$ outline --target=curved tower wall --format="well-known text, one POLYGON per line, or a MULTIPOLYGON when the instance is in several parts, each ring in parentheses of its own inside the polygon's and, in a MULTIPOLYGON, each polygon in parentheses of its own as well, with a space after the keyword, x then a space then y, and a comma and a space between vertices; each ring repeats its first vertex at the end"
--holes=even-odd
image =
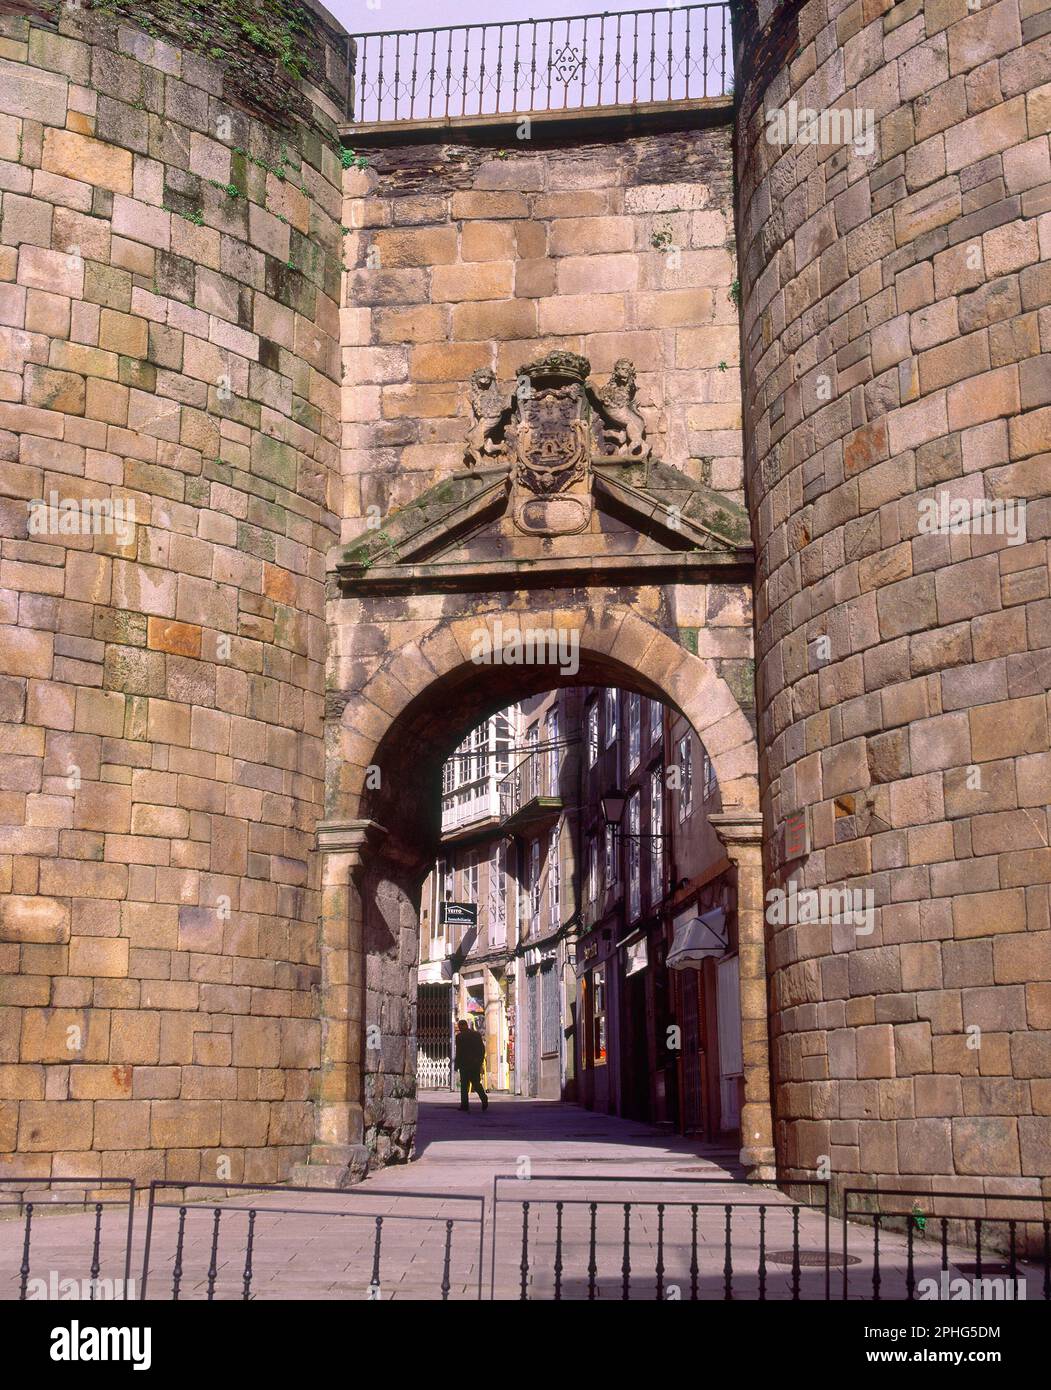
POLYGON ((827 1154, 834 1177, 904 1184, 953 1174, 998 1192, 1038 1188, 1051 1151, 1051 984, 1048 695, 1051 667, 1048 536, 1051 531, 1051 33, 1043 0, 806 0, 764 0, 738 7, 738 215, 748 483, 757 551, 758 709, 769 887, 871 889, 875 911, 857 926, 787 922, 768 925, 779 1160, 809 1170, 827 1154), (928 504, 953 501, 1001 504, 996 532, 949 531, 928 504), (852 114, 856 146, 800 139, 805 112, 852 114), (809 852, 792 845, 800 811, 808 820, 809 852), (1025 538, 1007 533, 1018 502, 1025 502, 1025 538))
MULTIPOLYGON (((319 1060, 317 894, 311 863, 314 825, 323 798, 324 555, 338 532, 340 161, 335 122, 343 117, 349 40, 312 7, 296 36, 307 77, 294 83, 235 81, 236 71, 201 53, 191 18, 175 27, 164 39, 84 11, 64 10, 58 30, 41 16, 3 16, 0 73, 0 320, 4 325, 0 375, 0 709, 3 831, 0 841, 0 1172, 263 1179, 283 1177, 312 1141, 319 1060), (125 508, 80 525, 30 506, 35 498, 90 519, 88 502, 125 508)), ((268 59, 242 36, 235 50, 243 71, 268 59)))

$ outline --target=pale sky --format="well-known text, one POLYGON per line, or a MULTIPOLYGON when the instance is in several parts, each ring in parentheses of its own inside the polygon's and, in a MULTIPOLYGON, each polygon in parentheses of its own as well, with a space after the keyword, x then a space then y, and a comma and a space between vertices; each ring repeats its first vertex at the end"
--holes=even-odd
MULTIPOLYGON (((635 6, 623 0, 601 0, 593 5, 586 0, 448 0, 444 3, 422 0, 320 0, 351 34, 404 29, 423 28, 455 24, 547 18, 606 12, 613 13, 648 7, 645 3, 635 6)), ((649 8, 664 8, 651 2, 649 8)))

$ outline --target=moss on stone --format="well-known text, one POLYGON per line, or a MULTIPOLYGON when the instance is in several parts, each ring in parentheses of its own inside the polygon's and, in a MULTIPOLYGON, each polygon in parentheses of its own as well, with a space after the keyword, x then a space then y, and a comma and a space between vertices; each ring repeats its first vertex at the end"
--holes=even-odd
POLYGON ((286 126, 294 117, 311 120, 312 106, 302 89, 304 79, 325 86, 323 50, 300 0, 86 0, 84 7, 132 25, 155 37, 214 60, 223 67, 226 95, 240 104, 286 126))
POLYGON ((346 545, 342 553, 342 562, 346 565, 366 569, 375 564, 381 555, 388 554, 397 557, 400 545, 442 520, 491 484, 491 476, 465 472, 439 482, 388 516, 383 528, 360 535, 346 545))
POLYGON ((730 689, 742 709, 749 709, 755 706, 755 660, 740 658, 726 658, 716 662, 717 672, 730 689))

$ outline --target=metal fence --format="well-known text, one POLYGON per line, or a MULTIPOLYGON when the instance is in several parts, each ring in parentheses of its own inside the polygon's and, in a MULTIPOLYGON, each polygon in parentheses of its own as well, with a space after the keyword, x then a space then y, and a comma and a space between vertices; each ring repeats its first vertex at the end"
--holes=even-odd
POLYGON ((481 1299, 485 1210, 485 1197, 431 1192, 398 1192, 364 1186, 337 1192, 290 1185, 155 1181, 150 1184, 139 1298, 146 1300, 150 1276, 162 1264, 164 1297, 174 1300, 245 1300, 331 1293, 348 1298, 388 1299, 392 1297, 438 1299, 481 1299), (288 1206, 281 1200, 294 1193, 309 1194, 316 1204, 288 1206), (181 1200, 163 1200, 163 1192, 181 1191, 181 1200), (422 1213, 410 1209, 416 1202, 425 1205, 422 1213))
POLYGON ((913 1189, 885 1191, 847 1187, 842 1193, 842 1298, 861 1297, 877 1302, 883 1299, 990 1298, 1010 1300, 1035 1296, 1051 1302, 1051 1222, 1048 1218, 1048 1199, 1034 1196, 913 1189), (857 1247, 861 1237, 868 1258, 864 1281, 850 1278, 851 1246, 857 1247), (888 1251, 889 1237, 896 1238, 896 1247, 888 1251), (966 1293, 957 1286, 960 1280, 969 1286, 966 1293))
POLYGON ((338 1191, 274 1184, 156 1180, 149 1187, 144 1233, 135 1223, 136 1196, 147 1196, 132 1179, 10 1178, 0 1181, 0 1210, 11 1218, 0 1226, 0 1299, 261 1300, 279 1298, 581 1301, 829 1300, 834 1269, 843 1267, 838 1296, 866 1301, 952 1299, 1051 1301, 1051 1220, 1047 1197, 960 1191, 843 1189, 841 1251, 830 1244, 830 1184, 781 1176, 776 1187, 722 1176, 598 1176, 591 1173, 495 1177, 488 1216, 485 1196, 361 1187, 338 1191), (136 1290, 129 1274, 141 1254, 141 1278, 136 1290), (488 1258, 489 1288, 483 1295, 483 1267, 488 1258))
POLYGON ((40 1177, 0 1179, 0 1209, 15 1207, 14 1217, 21 1220, 21 1258, 17 1270, 18 1301, 37 1298, 36 1284, 42 1281, 46 1287, 38 1295, 46 1299, 79 1297, 91 1301, 99 1298, 126 1300, 133 1296, 130 1279, 136 1184, 133 1179, 70 1176, 66 1178, 40 1177), (91 1212, 93 1219, 85 1240, 79 1229, 50 1224, 41 1228, 40 1215, 48 1210, 69 1215, 91 1212), (106 1195, 115 1188, 119 1195, 106 1195))
POLYGON ((732 85, 732 38, 728 3, 705 3, 559 18, 462 25, 357 35, 355 121, 360 124, 526 114, 646 104, 725 96, 732 85))
POLYGON ((810 1181, 803 1185, 811 1199, 797 1202, 776 1189, 757 1184, 755 1197, 726 1196, 742 1185, 724 1177, 699 1178, 587 1177, 494 1178, 490 1298, 518 1296, 519 1300, 620 1300, 691 1301, 748 1299, 827 1300, 831 1294, 829 1183, 810 1181), (504 1277, 500 1242, 513 1244, 517 1265, 517 1296, 504 1277))

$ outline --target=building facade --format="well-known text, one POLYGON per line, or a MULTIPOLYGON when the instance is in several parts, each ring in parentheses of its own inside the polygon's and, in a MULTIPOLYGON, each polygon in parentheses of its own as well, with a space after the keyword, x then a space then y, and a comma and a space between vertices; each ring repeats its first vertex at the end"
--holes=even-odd
MULTIPOLYGON (((572 985, 567 996, 567 978, 578 921, 577 894, 579 691, 554 691, 510 707, 470 733, 443 768, 441 853, 422 890, 428 919, 421 921, 421 990, 439 979, 446 993, 449 1028, 464 1017, 486 1038, 486 1081, 495 1090, 551 1099, 570 1099, 575 1093, 575 1063, 567 1034, 572 1013, 572 985), (454 920, 473 915, 474 923, 454 920)), ((425 1057, 419 1075, 429 1077, 431 1069, 425 1057)))
POLYGON ((711 761, 687 722, 659 702, 613 687, 586 686, 545 693, 500 713, 468 734, 443 769, 441 854, 424 885, 419 974, 421 1019, 438 1021, 418 1024, 420 1088, 455 1085, 448 1064, 450 1034, 457 1018, 466 1018, 486 1039, 486 1081, 493 1089, 530 1097, 576 1100, 591 1109, 670 1126, 711 1140, 734 1137, 739 1129, 742 1074, 736 943, 731 930, 719 955, 669 966, 668 955, 702 913, 721 908, 728 927, 734 916, 733 870, 707 817, 720 803, 711 761))
POLYGON ((735 1137, 740 1128, 741 1036, 734 934, 728 930, 717 956, 681 950, 702 913, 721 908, 728 928, 735 914, 734 874, 708 816, 719 809, 718 787, 709 757, 689 724, 661 703, 632 692, 605 686, 586 692, 583 722, 584 792, 581 851, 584 868, 584 932, 577 944, 578 991, 576 1041, 582 1102, 592 1108, 673 1127, 709 1140, 735 1137))

